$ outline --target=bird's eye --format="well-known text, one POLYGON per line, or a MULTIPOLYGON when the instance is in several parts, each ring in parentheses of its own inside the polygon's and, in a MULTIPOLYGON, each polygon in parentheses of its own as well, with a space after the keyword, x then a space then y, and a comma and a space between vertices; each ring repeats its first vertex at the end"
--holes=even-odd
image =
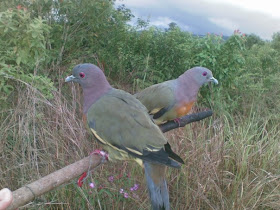
POLYGON ((79 75, 82 79, 83 78, 85 77, 85 74, 82 72, 80 72, 79 75))
POLYGON ((205 71, 201 74, 204 76, 208 75, 207 74, 207 72, 205 71))

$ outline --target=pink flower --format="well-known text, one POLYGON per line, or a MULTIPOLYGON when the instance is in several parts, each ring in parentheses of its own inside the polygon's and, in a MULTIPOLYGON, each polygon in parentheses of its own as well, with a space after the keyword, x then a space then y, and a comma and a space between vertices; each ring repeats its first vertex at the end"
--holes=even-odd
POLYGON ((124 193, 124 197, 127 198, 129 197, 128 193, 124 193))
POLYGON ((237 29, 235 30, 234 31, 235 36, 237 34, 241 34, 240 30, 239 29, 237 29))
POLYGON ((121 188, 119 192, 122 194, 123 192, 124 194, 124 189, 121 188))
POLYGON ((138 190, 139 186, 138 184, 134 184, 134 187, 133 188, 135 191, 138 190))
POLYGON ((93 183, 91 183, 89 184, 90 188, 95 188, 95 184, 93 183))
POLYGON ((113 182, 114 181, 114 177, 112 176, 111 176, 108 178, 109 182, 113 182))
POLYGON ((138 184, 134 184, 134 186, 130 188, 130 191, 134 191, 138 190, 139 186, 138 184))

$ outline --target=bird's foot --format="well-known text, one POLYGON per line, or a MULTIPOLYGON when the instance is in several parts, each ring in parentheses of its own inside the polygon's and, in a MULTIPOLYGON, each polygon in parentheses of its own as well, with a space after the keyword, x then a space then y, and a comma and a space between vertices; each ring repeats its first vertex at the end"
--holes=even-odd
POLYGON ((100 155, 102 157, 101 162, 102 163, 103 163, 109 160, 109 155, 105 152, 101 150, 97 149, 95 150, 94 151, 90 153, 90 155, 95 154, 96 155, 100 155))
MULTIPOLYGON (((90 153, 90 155, 94 154, 96 155, 100 155, 102 157, 101 161, 100 165, 101 164, 109 160, 109 155, 105 152, 101 150, 97 149, 90 153)), ((89 171, 88 172, 84 172, 80 177, 78 180, 78 183, 77 183, 79 187, 83 187, 82 186, 84 182, 88 177, 89 171)))
POLYGON ((174 118, 174 122, 176 122, 179 126, 180 128, 180 118, 176 118, 175 120, 174 118))

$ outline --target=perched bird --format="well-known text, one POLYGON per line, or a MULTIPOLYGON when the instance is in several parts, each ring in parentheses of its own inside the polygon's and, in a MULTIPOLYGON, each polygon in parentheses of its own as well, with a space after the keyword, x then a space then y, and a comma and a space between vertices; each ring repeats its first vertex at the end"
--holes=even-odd
POLYGON ((178 155, 173 152, 167 140, 158 127, 151 119, 144 105, 132 95, 124 91, 113 88, 108 82, 102 70, 92 64, 81 64, 74 67, 72 71, 72 75, 67 77, 65 81, 68 82, 72 81, 78 83, 82 86, 84 99, 83 110, 85 115, 90 129, 98 140, 108 152, 110 161, 121 160, 134 160, 145 168, 145 174, 153 209, 170 209, 167 185, 165 178, 165 170, 166 166, 178 168, 183 161, 178 155))
POLYGON ((181 117, 187 114, 191 109, 197 98, 198 91, 203 84, 211 82, 218 84, 218 80, 213 77, 212 73, 209 69, 202 67, 195 67, 188 70, 181 75, 176 79, 167 81, 157 84, 151 86, 145 89, 140 92, 135 94, 136 98, 141 101, 141 103, 145 105, 148 110, 149 114, 153 116, 153 119, 156 124, 159 125, 171 120, 176 120, 181 117))

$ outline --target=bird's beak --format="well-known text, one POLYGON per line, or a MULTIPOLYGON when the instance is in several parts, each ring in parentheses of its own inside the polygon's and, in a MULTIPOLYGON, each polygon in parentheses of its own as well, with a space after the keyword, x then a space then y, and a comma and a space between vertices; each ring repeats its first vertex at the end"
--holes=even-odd
POLYGON ((213 77, 212 77, 208 79, 211 81, 209 82, 212 82, 216 84, 218 84, 218 80, 213 77))
POLYGON ((65 80, 65 82, 70 82, 74 80, 76 78, 72 75, 70 76, 68 76, 65 80))

